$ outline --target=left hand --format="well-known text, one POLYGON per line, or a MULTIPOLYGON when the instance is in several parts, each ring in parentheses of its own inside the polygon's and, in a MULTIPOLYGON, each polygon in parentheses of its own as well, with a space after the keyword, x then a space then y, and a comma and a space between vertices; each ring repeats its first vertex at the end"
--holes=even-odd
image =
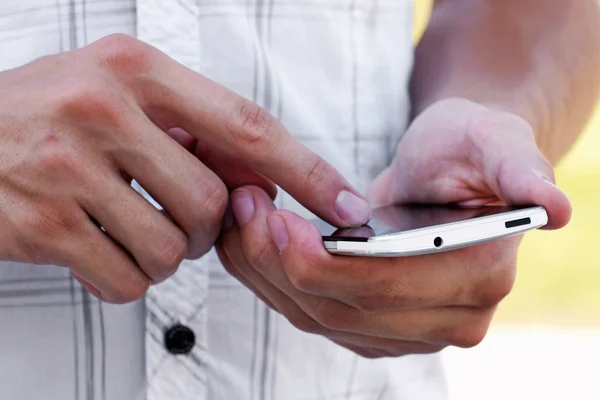
MULTIPOLYGON (((247 186, 232 192, 231 201, 237 224, 227 224, 217 244, 217 251, 227 270, 299 329, 321 335, 365 357, 379 357, 436 352, 449 345, 468 347, 476 345, 485 335, 497 304, 510 292, 514 281, 517 251, 521 237, 513 237, 463 249, 424 256, 397 258, 366 258, 333 256, 324 249, 320 234, 314 226, 293 213, 276 210, 269 196, 257 187, 247 186)), ((431 107, 415 120, 398 148, 397 156, 390 167, 378 177, 370 191, 371 199, 380 204, 395 202, 424 202, 478 204, 512 203, 545 205, 550 217, 550 226, 555 228, 566 224, 570 215, 570 205, 566 197, 552 183, 552 167, 537 150, 530 127, 515 115, 492 112, 466 100, 446 100, 431 107)))
POLYGON ((443 100, 433 104, 415 119, 397 148, 396 155, 390 166, 377 177, 370 188, 368 197, 372 205, 382 205, 394 203, 416 203, 482 205, 510 204, 519 205, 543 205, 549 214, 549 223, 545 229, 557 229, 567 224, 571 215, 571 206, 569 200, 555 185, 553 167, 538 149, 532 128, 528 123, 516 115, 504 112, 492 111, 476 103, 463 99, 457 98, 443 100))

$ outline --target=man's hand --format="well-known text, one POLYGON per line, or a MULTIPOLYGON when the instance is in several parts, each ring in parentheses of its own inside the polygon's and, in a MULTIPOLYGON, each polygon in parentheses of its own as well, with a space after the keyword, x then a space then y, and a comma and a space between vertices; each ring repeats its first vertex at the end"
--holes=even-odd
POLYGON ((306 332, 322 335, 359 354, 371 358, 436 352, 449 345, 469 347, 478 344, 485 335, 496 305, 509 291, 513 284, 515 259, 519 238, 511 238, 461 250, 419 257, 393 258, 370 258, 333 256, 324 249, 319 231, 311 223, 288 211, 277 211, 266 193, 257 187, 246 186, 233 192, 231 201, 237 224, 227 228, 217 243, 217 251, 226 269, 275 310, 281 313, 297 328, 306 332))
MULTIPOLYGON (((324 249, 320 234, 312 224, 289 212, 276 210, 266 193, 257 187, 244 187, 233 192, 231 200, 237 223, 224 231, 217 245, 219 255, 228 271, 301 330, 322 335, 366 357, 400 356, 407 354, 436 352, 448 345, 467 347, 477 345, 485 336, 496 306, 511 290, 515 277, 517 251, 521 237, 513 237, 468 248, 426 256, 399 258, 366 258, 333 256, 324 249)), ((468 101, 457 99, 440 102, 424 112, 412 125, 400 145, 395 161, 376 181, 371 191, 372 198, 379 203, 406 202, 481 204, 513 203, 522 204, 541 204, 548 209, 551 227, 557 228, 567 223, 571 210, 567 198, 552 182, 552 167, 537 150, 529 126, 516 116, 491 111, 468 101)))
POLYGON ((87 289, 105 301, 122 302, 134 300, 143 295, 151 283, 163 280, 174 272, 184 257, 197 258, 210 249, 219 232, 228 197, 227 187, 247 183, 259 185, 275 196, 275 182, 322 217, 339 226, 361 224, 369 218, 369 206, 331 166, 294 140, 279 123, 261 108, 175 62, 159 51, 128 36, 113 35, 77 51, 39 59, 21 68, 0 73, 0 260, 68 266, 87 289), (196 154, 215 154, 234 163, 236 168, 213 171, 173 139, 181 138, 181 132, 188 132, 198 144, 196 154), (131 179, 137 180, 165 209, 159 212, 130 187, 131 179))
POLYGON ((395 203, 423 203, 479 205, 507 204, 544 206, 549 214, 548 228, 560 228, 568 223, 571 213, 571 205, 565 194, 555 186, 553 167, 537 148, 532 129, 524 120, 513 114, 493 111, 473 102, 456 98, 436 102, 415 119, 398 146, 395 158, 390 166, 378 176, 370 188, 368 197, 376 205, 395 203))

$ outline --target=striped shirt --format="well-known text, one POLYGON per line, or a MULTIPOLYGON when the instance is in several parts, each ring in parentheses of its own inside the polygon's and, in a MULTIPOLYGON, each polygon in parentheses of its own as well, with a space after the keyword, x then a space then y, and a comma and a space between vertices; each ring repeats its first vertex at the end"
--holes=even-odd
MULTIPOLYGON (((0 262, 0 399, 101 400, 212 400, 445 399, 443 373, 436 355, 367 360, 321 337, 297 331, 284 317, 272 311, 223 269, 213 251, 199 260, 184 262, 172 279, 151 288, 144 300, 124 306, 104 304, 91 297, 64 268, 0 262), (172 354, 165 345, 165 331, 182 324, 195 334, 195 344, 187 354, 172 354)), ((365 191, 375 175, 387 166, 395 146, 407 124, 409 105, 407 85, 412 63, 412 0, 1 0, 0 5, 0 70, 16 67, 41 56, 78 48, 107 35, 121 31, 154 45, 182 63, 263 106, 283 123, 294 136, 334 165, 360 190, 365 191)), ((291 197, 282 194, 275 205, 309 216, 291 197)))

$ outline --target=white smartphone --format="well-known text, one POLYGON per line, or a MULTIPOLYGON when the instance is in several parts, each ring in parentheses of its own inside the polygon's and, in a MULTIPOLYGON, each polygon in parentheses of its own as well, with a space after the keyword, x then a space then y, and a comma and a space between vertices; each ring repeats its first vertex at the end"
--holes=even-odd
POLYGON ((519 207, 499 207, 494 206, 476 207, 424 206, 402 206, 394 205, 374 209, 372 220, 366 226, 338 230, 320 221, 316 224, 323 235, 324 246, 331 253, 344 255, 382 257, 397 257, 430 254, 462 248, 523 233, 547 225, 548 219, 546 211, 542 206, 519 207))

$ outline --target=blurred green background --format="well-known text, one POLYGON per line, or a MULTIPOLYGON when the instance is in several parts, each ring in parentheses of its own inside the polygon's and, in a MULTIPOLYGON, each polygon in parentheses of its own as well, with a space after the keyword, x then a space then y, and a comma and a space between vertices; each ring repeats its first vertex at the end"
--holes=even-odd
MULTIPOLYGON (((544 231, 531 232, 526 235, 520 250, 517 280, 513 291, 500 306, 494 324, 546 324, 575 326, 600 325, 600 132, 600 106, 570 153, 557 166, 556 173, 558 185, 567 193, 573 203, 574 211, 571 223, 565 229, 550 232, 544 231)), ((431 0, 415 0, 416 21, 415 26, 415 41, 419 38, 425 28, 431 7, 431 0)))

